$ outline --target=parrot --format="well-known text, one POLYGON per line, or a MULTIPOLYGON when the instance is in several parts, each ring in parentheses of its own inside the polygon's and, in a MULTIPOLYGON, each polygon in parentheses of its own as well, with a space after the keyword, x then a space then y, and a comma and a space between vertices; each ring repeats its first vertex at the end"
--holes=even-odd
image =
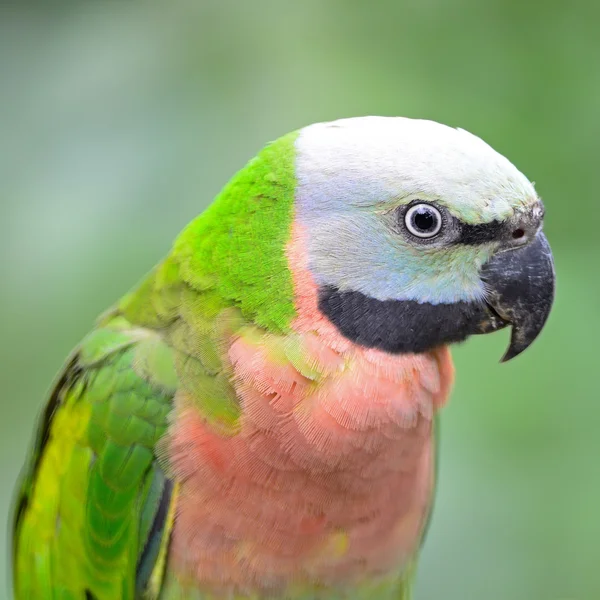
POLYGON ((67 359, 48 396, 16 489, 11 521, 12 589, 16 600, 407 600, 412 598, 418 560, 431 516, 438 468, 438 416, 452 390, 455 373, 449 347, 472 336, 510 328, 510 344, 502 360, 512 359, 531 345, 543 329, 553 304, 555 280, 552 252, 543 231, 544 205, 527 176, 480 138, 464 130, 419 118, 364 116, 308 125, 269 143, 235 175, 205 210, 181 231, 166 257, 136 286, 104 313, 67 359))

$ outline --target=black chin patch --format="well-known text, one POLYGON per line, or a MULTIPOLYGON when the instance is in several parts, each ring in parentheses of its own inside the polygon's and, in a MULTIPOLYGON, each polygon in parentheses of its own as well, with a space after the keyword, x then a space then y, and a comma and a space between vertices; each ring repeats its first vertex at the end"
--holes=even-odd
POLYGON ((326 286, 319 289, 319 310, 335 325, 342 335, 357 344, 391 353, 421 353, 442 345, 463 341, 470 335, 479 332, 479 327, 486 314, 484 304, 472 302, 458 302, 450 304, 439 304, 421 303, 411 300, 378 300, 354 291, 341 291, 333 286, 326 286))

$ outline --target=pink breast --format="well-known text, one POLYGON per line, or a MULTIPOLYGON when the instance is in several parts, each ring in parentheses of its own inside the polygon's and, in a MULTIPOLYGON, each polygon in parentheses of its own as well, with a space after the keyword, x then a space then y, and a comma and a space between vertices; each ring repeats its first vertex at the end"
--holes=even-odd
POLYGON ((315 286, 305 269, 301 235, 296 228, 288 251, 294 274, 298 315, 293 332, 284 338, 254 329, 240 332, 231 340, 228 355, 233 374, 232 382, 242 409, 239 432, 228 437, 211 430, 191 399, 182 392, 176 399, 176 418, 170 433, 171 466, 182 484, 171 550, 171 565, 177 572, 201 587, 242 592, 282 591, 291 584, 343 586, 402 569, 417 548, 430 504, 433 482, 432 415, 445 400, 452 382, 452 363, 446 348, 422 355, 389 356, 377 351, 357 347, 341 337, 317 311, 315 286))

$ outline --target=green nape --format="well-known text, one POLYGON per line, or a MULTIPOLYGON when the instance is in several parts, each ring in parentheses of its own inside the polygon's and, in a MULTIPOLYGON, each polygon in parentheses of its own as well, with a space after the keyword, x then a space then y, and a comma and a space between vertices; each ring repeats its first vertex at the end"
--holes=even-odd
POLYGON ((295 314, 292 281, 285 254, 285 247, 289 237, 292 219, 295 184, 295 142, 298 132, 293 132, 268 145, 231 180, 206 211, 190 223, 175 242, 172 257, 179 265, 182 279, 197 291, 213 289, 225 304, 238 306, 245 318, 271 331, 286 331, 295 314))
POLYGON ((245 324, 252 324, 277 333, 286 333, 295 314, 292 278, 287 262, 286 247, 291 231, 295 185, 295 141, 298 133, 293 132, 268 145, 231 180, 208 209, 193 221, 178 237, 170 254, 105 317, 114 329, 115 315, 139 327, 158 330, 173 352, 173 364, 182 392, 186 392, 201 412, 223 431, 235 433, 239 417, 239 407, 229 380, 231 375, 228 364, 222 360, 221 349, 232 334, 245 324))

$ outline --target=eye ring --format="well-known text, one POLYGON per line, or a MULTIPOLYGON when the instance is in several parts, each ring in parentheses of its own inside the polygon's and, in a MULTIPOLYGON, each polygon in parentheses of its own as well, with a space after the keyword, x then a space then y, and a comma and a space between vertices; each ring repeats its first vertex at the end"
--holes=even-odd
POLYGON ((440 233, 443 223, 442 213, 433 205, 425 203, 420 203, 412 206, 407 210, 404 216, 404 223, 406 228, 410 234, 421 239, 429 239, 434 237, 440 233))

